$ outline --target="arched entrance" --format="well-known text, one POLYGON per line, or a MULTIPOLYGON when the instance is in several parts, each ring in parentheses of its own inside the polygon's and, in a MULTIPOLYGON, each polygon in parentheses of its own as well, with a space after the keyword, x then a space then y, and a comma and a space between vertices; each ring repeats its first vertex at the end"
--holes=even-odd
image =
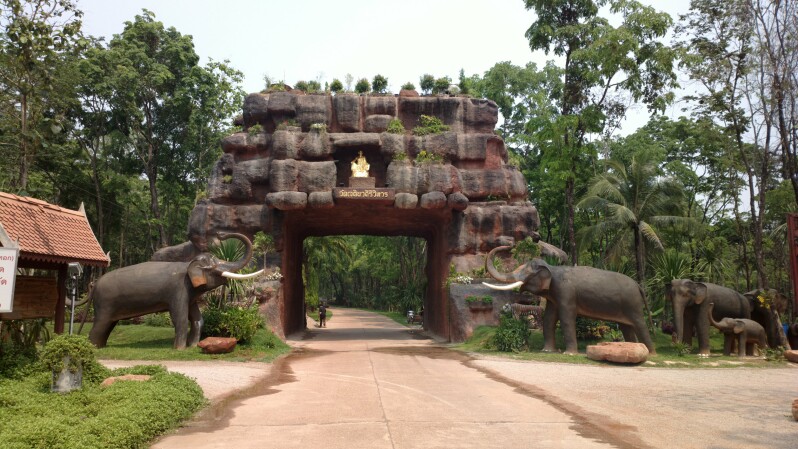
POLYGON ((508 155, 502 139, 493 132, 498 119, 498 108, 492 101, 456 96, 420 96, 414 91, 403 91, 400 95, 306 94, 295 90, 250 94, 245 101, 243 114, 237 121, 243 130, 226 137, 221 144, 224 152, 211 175, 206 197, 197 203, 190 218, 188 243, 158 251, 158 260, 183 260, 206 249, 218 231, 233 231, 252 236, 261 231, 272 234, 280 256, 271 258, 269 269, 280 269, 284 276, 264 314, 278 335, 287 335, 304 327, 303 287, 300 273, 302 242, 306 237, 348 234, 420 237, 428 243, 427 276, 428 286, 425 298, 425 328, 444 339, 461 339, 469 334, 468 315, 454 309, 445 284, 450 268, 459 273, 469 273, 484 266, 484 257, 492 248, 536 235, 539 224, 536 208, 527 200, 527 184, 519 169, 508 164, 508 155), (444 125, 431 130, 422 128, 422 116, 437 118, 444 125))
POLYGON ((426 266, 427 288, 424 300, 425 328, 444 338, 449 338, 448 296, 443 288, 448 271, 446 253, 446 231, 452 215, 442 210, 415 209, 409 213, 392 207, 363 205, 323 210, 307 209, 285 213, 283 224, 283 239, 284 245, 282 255, 284 308, 282 312, 284 329, 289 334, 304 328, 305 319, 304 302, 304 289, 301 275, 302 243, 306 237, 349 234, 384 236, 406 236, 422 238, 427 242, 427 257, 426 266))

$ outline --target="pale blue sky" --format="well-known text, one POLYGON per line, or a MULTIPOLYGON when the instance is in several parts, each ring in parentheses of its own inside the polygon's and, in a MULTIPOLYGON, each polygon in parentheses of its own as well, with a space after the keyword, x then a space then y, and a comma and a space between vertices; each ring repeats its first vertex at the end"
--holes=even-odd
MULTIPOLYGON (((107 41, 145 8, 154 12, 157 20, 193 37, 196 51, 204 63, 210 58, 219 61, 228 59, 231 65, 245 74, 244 89, 247 93, 262 90, 264 74, 293 86, 297 80, 320 79, 322 84, 335 78, 343 80, 347 73, 370 80, 378 73, 388 78, 390 91, 397 92, 402 84, 409 81, 418 86, 420 76, 425 73, 456 79, 461 68, 469 75, 482 74, 497 62, 506 61, 519 65, 532 61, 542 66, 551 57, 530 51, 524 33, 534 20, 534 13, 525 10, 523 0, 406 0, 394 1, 370 0, 297 0, 291 1, 219 0, 78 0, 79 8, 84 11, 84 32, 96 36, 105 36, 107 41)), ((661 1, 643 0, 675 17, 688 11, 689 0, 661 1)), ((628 132, 645 123, 645 109, 641 109, 633 119, 643 121, 624 130, 628 132)))

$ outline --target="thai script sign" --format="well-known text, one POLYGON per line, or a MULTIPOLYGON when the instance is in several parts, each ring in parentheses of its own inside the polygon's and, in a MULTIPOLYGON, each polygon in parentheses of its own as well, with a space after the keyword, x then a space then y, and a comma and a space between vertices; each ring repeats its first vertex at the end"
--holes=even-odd
POLYGON ((395 189, 387 188, 333 188, 333 196, 336 202, 345 202, 350 201, 367 202, 371 204, 375 203, 380 204, 392 204, 395 197, 395 189))
POLYGON ((14 300, 14 290, 15 284, 17 263, 19 255, 19 248, 0 248, 0 313, 7 313, 12 312, 14 300))

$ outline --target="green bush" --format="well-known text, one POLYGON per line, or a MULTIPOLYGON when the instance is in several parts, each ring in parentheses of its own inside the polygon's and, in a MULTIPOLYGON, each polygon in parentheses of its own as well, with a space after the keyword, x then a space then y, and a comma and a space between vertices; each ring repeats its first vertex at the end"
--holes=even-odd
POLYGON ((439 118, 433 116, 421 115, 419 119, 419 125, 413 129, 413 134, 419 136, 442 133, 442 132, 450 130, 448 126, 443 124, 439 118))
POLYGON ((209 306, 203 312, 203 318, 204 322, 202 332, 203 336, 235 337, 239 342, 248 342, 253 336, 259 328, 263 327, 263 322, 256 305, 248 308, 232 306, 226 307, 215 307, 209 306))
POLYGON ((73 372, 77 370, 79 366, 84 366, 91 362, 96 360, 96 349, 86 336, 80 335, 72 335, 62 334, 51 339, 42 349, 39 355, 39 359, 45 368, 51 371, 59 372, 64 369, 64 357, 69 356, 70 359, 69 364, 66 368, 73 372))
POLYGON ((37 352, 35 347, 26 347, 4 342, 0 342, 0 378, 7 378, 16 379, 25 375, 29 369, 37 360, 37 352))
POLYGON ((415 88, 414 84, 408 82, 404 84, 401 87, 402 90, 415 90, 415 88))
POLYGON ((405 134, 405 129, 400 119, 394 117, 389 123, 387 130, 388 133, 397 134, 405 134))
POLYGON ((143 324, 156 327, 173 327, 173 322, 172 324, 171 318, 168 312, 163 312, 159 313, 155 313, 144 316, 143 324))
POLYGON ((35 448, 124 448, 147 447, 153 438, 175 427, 199 410, 205 403, 202 391, 194 381, 181 374, 169 373, 162 367, 137 367, 114 371, 113 375, 130 374, 151 374, 152 378, 145 382, 118 382, 107 388, 91 385, 87 387, 84 372, 84 389, 67 394, 53 394, 49 392, 50 373, 41 370, 20 380, 0 380, 0 439, 0 446, 10 449, 35 448))
POLYGON ((597 340, 602 339, 604 335, 610 331, 610 327, 606 325, 603 321, 595 320, 577 315, 576 322, 576 338, 582 340, 597 340))
POLYGON ((489 341, 490 346, 500 351, 509 352, 519 352, 528 348, 531 333, 528 327, 528 321, 514 318, 511 313, 502 313, 500 317, 500 323, 494 335, 489 341))
POLYGON ((333 80, 330 85, 330 89, 333 93, 337 93, 343 91, 344 87, 342 83, 338 78, 334 79, 333 80))
POLYGON ((422 149, 416 157, 415 161, 418 163, 425 163, 442 162, 444 158, 440 155, 432 152, 428 152, 422 149))
POLYGON ((443 77, 435 80, 432 90, 432 94, 438 94, 443 93, 447 91, 452 82, 451 78, 447 77, 443 77))

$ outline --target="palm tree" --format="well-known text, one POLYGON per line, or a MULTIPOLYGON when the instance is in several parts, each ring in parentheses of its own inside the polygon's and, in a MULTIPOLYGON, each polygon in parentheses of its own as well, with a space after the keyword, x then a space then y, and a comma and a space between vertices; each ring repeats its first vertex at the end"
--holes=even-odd
POLYGON ((310 237, 305 239, 303 243, 303 251, 302 266, 305 284, 306 297, 311 299, 312 306, 315 306, 318 300, 320 274, 326 271, 330 267, 345 267, 349 265, 348 261, 352 256, 352 250, 345 236, 328 236, 326 237, 310 237))
POLYGON ((628 163, 612 157, 604 162, 607 168, 605 172, 594 177, 589 186, 585 196, 576 204, 578 208, 597 211, 601 217, 595 225, 584 228, 580 232, 582 246, 595 240, 599 237, 611 237, 610 254, 617 254, 624 249, 630 240, 633 244, 636 264, 636 279, 643 286, 645 279, 645 240, 660 249, 664 247, 655 227, 667 224, 685 223, 688 219, 680 215, 683 202, 683 192, 680 185, 673 180, 664 177, 656 153, 649 147, 634 151, 628 163))

